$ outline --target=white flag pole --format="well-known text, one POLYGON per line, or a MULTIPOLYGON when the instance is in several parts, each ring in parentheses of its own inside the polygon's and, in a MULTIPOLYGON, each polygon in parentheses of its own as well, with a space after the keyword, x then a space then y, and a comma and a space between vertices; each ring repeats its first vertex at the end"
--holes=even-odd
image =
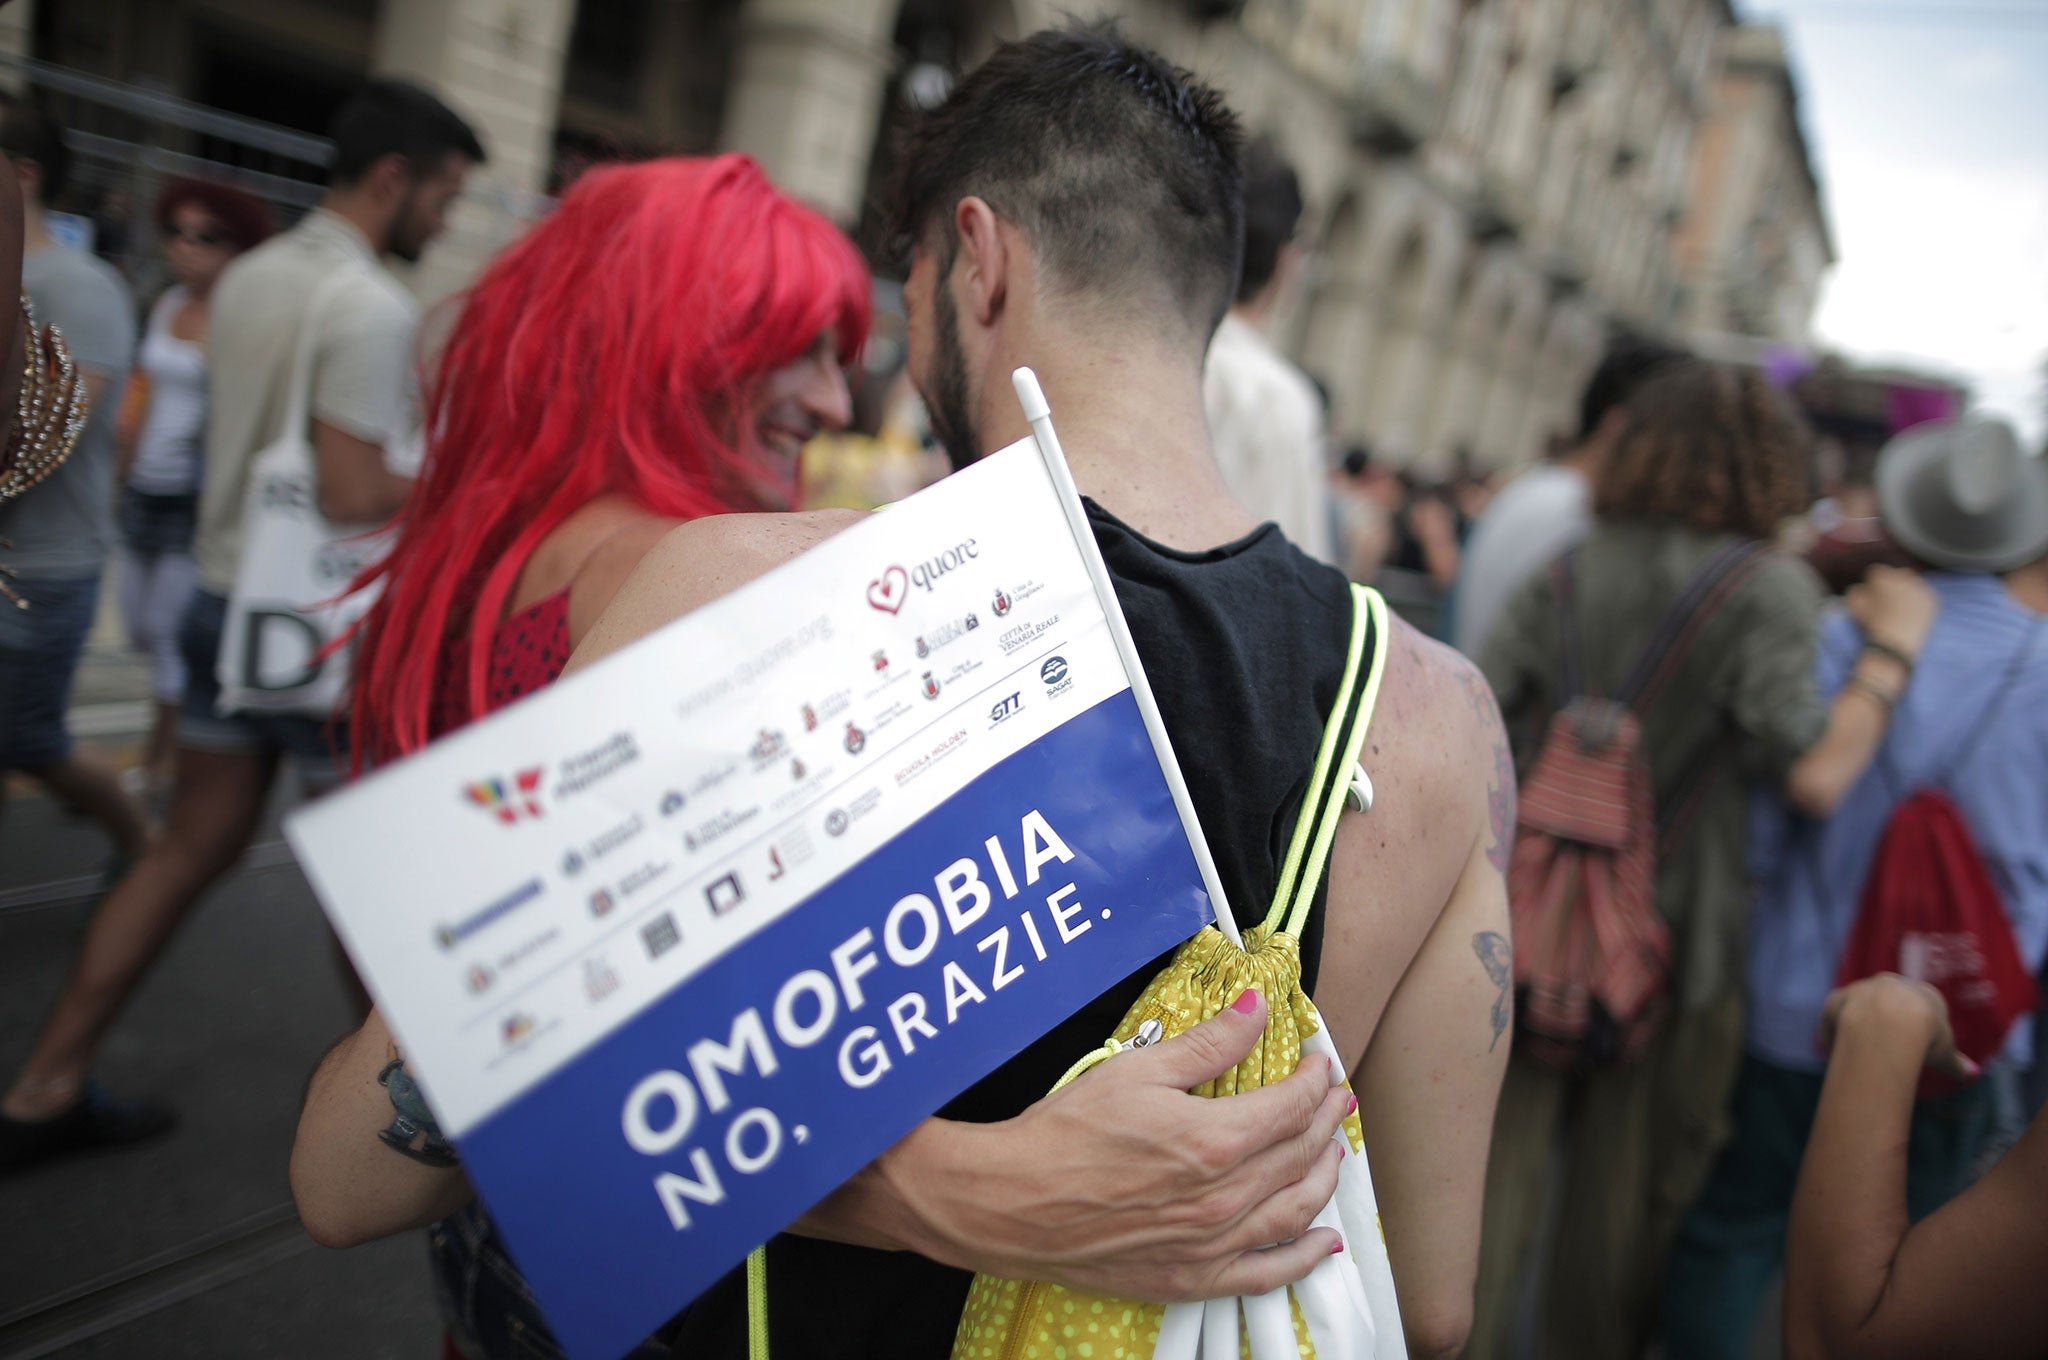
POLYGON ((1218 928, 1238 947, 1244 947, 1187 787, 1087 515, 1051 422, 1049 406, 1034 372, 1027 366, 1013 371, 1013 385, 1093 585, 1172 796, 1187 831, 1198 868, 1211 899, 1218 928))

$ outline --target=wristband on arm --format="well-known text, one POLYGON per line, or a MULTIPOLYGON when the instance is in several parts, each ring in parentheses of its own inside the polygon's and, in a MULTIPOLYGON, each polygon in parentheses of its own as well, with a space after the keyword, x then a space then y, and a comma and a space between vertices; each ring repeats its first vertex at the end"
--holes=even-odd
POLYGON ((1915 668, 1916 658, 1895 646, 1872 637, 1866 637, 1862 650, 1888 658, 1896 662, 1910 675, 1915 668))

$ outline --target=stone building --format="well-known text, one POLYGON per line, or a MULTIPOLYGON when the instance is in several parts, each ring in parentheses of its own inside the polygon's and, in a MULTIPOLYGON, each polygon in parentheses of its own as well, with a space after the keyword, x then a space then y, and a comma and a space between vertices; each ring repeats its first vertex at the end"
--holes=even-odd
POLYGON ((1694 336, 1736 335, 1804 343, 1823 274, 1835 256, 1818 184, 1798 121, 1798 100, 1779 32, 1772 27, 1737 27, 1724 32, 1716 93, 1694 163, 1690 210, 1673 243, 1682 282, 1677 325, 1694 336))
MULTIPOLYGON (((1252 130, 1271 134, 1304 177, 1311 268, 1276 320, 1277 336, 1331 391, 1335 432, 1426 473, 1523 462, 1570 424, 1578 389, 1613 327, 1675 331, 1716 295, 1735 325, 1804 324, 1816 275, 1809 237, 1789 229, 1767 268, 1749 264, 1743 227, 1694 210, 1695 236, 1721 244, 1686 255, 1672 248, 1691 193, 1741 193, 1754 203, 1726 220, 1769 213, 1786 168, 1806 165, 1790 109, 1790 82, 1752 75, 1727 0, 1096 0, 1134 35, 1221 84, 1252 130), (1739 115, 1744 172, 1694 173, 1717 90, 1759 105, 1739 115)), ((532 213, 561 170, 593 154, 735 148, 757 155, 784 186, 819 205, 872 243, 871 201, 887 166, 887 131, 900 110, 936 98, 998 39, 1060 20, 1069 0, 193 0, 39 0, 10 7, 11 32, 39 59, 266 122, 315 131, 352 82, 375 70, 428 81, 481 127, 493 156, 450 235, 422 265, 414 283, 429 296, 458 285, 532 213)))

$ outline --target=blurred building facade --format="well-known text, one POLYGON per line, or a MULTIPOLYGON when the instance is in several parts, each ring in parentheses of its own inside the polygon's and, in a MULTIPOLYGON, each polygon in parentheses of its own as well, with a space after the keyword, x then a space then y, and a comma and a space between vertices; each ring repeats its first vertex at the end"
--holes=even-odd
POLYGON ((1805 341, 1822 279, 1835 254, 1818 184, 1798 121, 1798 98, 1778 29, 1738 26, 1721 35, 1721 59, 1715 94, 1694 161, 1689 212, 1673 242, 1681 284, 1678 327, 1694 336, 1735 335, 1798 343, 1805 341))
POLYGON ((62 0, 17 0, 0 35, 42 62, 288 129, 315 132, 353 82, 374 71, 421 78, 479 125, 493 156, 448 236, 419 268, 414 284, 430 297, 460 285, 582 162, 612 154, 737 148, 759 157, 780 182, 875 243, 874 200, 888 169, 888 131, 901 110, 934 100, 998 39, 1059 21, 1068 10, 1116 13, 1130 33, 1222 85, 1252 130, 1272 135, 1304 178, 1308 267, 1275 321, 1276 338, 1330 389, 1335 434, 1428 473, 1525 461, 1571 422, 1578 389, 1614 327, 1661 333, 1727 328, 1790 338, 1803 334, 1829 248, 1780 50, 1735 27, 1728 0, 1017 0, 62 0))

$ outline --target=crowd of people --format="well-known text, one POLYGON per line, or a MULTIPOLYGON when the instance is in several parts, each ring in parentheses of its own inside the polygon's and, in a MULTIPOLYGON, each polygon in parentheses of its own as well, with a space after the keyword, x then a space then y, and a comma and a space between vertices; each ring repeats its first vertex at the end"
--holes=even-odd
MULTIPOLYGON (((70 346, 87 405, 68 458, 35 486, 0 480, 0 562, 18 607, 0 608, 0 762, 104 825, 116 854, 69 976, 0 1100, 0 1174, 164 1134, 176 1112, 96 1084, 94 1053, 179 924, 248 845, 284 759, 316 797, 610 653, 858 522, 862 511, 806 501, 803 459, 867 408, 957 470, 1027 433, 1008 375, 1030 363, 1058 409, 1071 465, 1230 900, 1257 926, 1349 662, 1353 580, 1380 581, 1411 619, 1372 639, 1386 674, 1370 736, 1371 809, 1344 815, 1302 944, 1302 970, 1355 1092, 1411 1355, 1738 1358, 1781 1271, 1789 1355, 2040 1355, 2048 1317, 2024 1277, 2047 1263, 2048 1140, 2026 1097, 2048 897, 2048 468, 1997 421, 1948 417, 1897 431, 1873 463, 1853 533, 1824 525, 1813 561, 1838 568, 1839 599, 1788 542, 1816 500, 1813 432, 1770 377, 1635 337, 1617 338, 1550 459, 1501 486, 1470 467, 1440 487, 1402 479, 1362 450, 1332 465, 1323 394, 1262 330, 1298 269, 1302 189, 1272 142, 1246 137, 1215 90, 1100 25, 1006 43, 907 129, 891 208, 904 266, 902 375, 859 365, 882 331, 870 266, 844 233, 737 154, 594 167, 452 302, 445 337, 422 359, 419 310, 385 262, 418 258, 487 152, 465 121, 417 85, 373 81, 340 110, 326 197, 288 230, 232 187, 180 180, 156 204, 172 286, 140 314, 118 275, 44 229, 69 164, 62 131, 27 104, 0 109, 0 229, 19 191, 21 291, 70 346), (287 686, 258 677, 243 587, 266 568, 280 485, 301 522, 375 548, 344 585, 364 600, 287 686), (109 568, 156 703, 140 778, 128 781, 66 734, 66 696, 109 568), (265 689, 346 696, 297 709, 265 689)), ((1266 1089, 1207 1100, 1188 1095, 1259 1042, 1262 996, 1043 1095, 1128 1009, 1156 962, 1053 1027, 771 1241, 765 1305, 735 1270, 634 1353, 740 1357, 760 1322, 782 1355, 948 1355, 974 1272, 1154 1302, 1262 1293, 1302 1278, 1335 1244, 1312 1220, 1337 1183, 1333 1134, 1351 1103, 1320 1056, 1266 1089)), ((301 1220, 330 1247, 425 1228, 451 1357, 557 1354, 544 1315, 367 996, 359 1024, 313 1070, 289 1170, 301 1220)), ((25 398, 8 456, 39 438, 25 398)))

